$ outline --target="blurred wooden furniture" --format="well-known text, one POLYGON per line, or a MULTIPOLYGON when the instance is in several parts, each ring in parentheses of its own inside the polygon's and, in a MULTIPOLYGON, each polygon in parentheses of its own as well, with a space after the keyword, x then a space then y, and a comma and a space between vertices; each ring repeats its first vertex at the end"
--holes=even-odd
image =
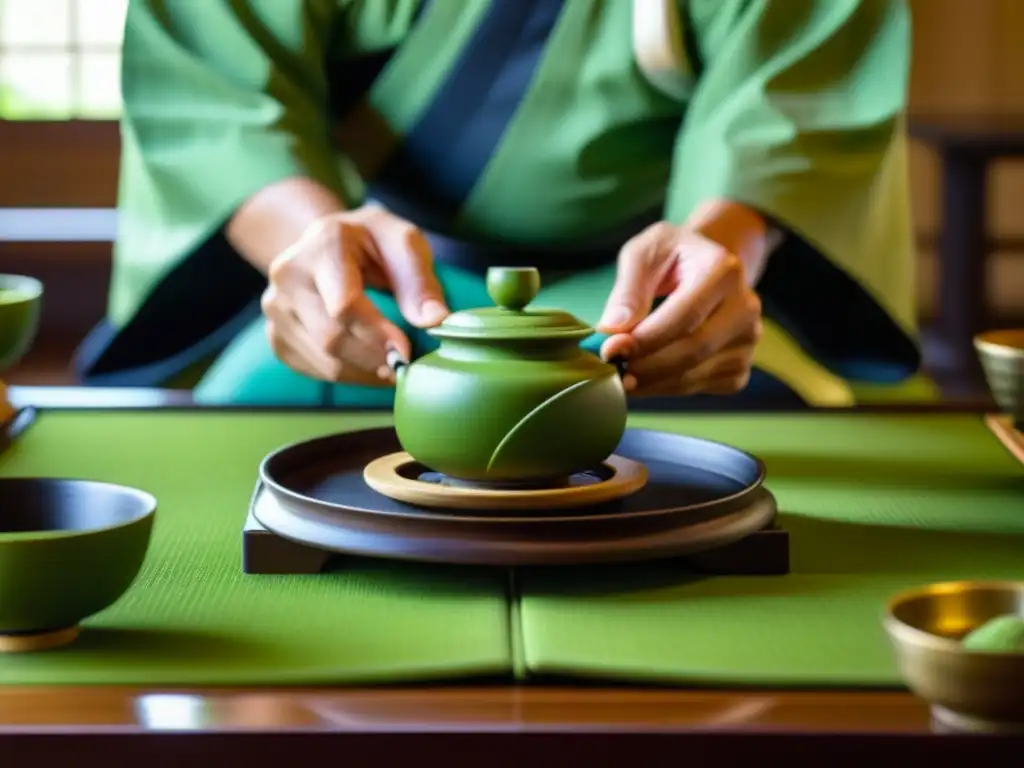
POLYGON ((993 323, 986 289, 988 258, 993 249, 987 220, 989 179, 993 167, 999 160, 1024 158, 1024 115, 921 114, 912 116, 909 122, 910 136, 930 146, 938 155, 942 174, 940 228, 937 252, 938 266, 938 335, 929 349, 928 365, 943 381, 950 394, 957 395, 975 391, 984 385, 972 344, 973 336, 993 323))
POLYGON ((70 383, 73 378, 67 364, 76 345, 104 314, 110 273, 120 149, 120 130, 116 121, 0 121, 0 272, 12 272, 36 277, 46 285, 38 343, 10 376, 11 382, 70 383))

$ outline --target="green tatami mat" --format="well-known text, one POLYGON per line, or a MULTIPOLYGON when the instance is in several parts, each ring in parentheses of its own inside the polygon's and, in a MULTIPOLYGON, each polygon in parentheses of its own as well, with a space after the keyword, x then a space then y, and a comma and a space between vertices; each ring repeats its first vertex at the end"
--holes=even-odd
POLYGON ((41 653, 0 657, 0 683, 185 685, 204 684, 314 684, 407 681, 511 673, 505 573, 416 566, 350 561, 344 571, 321 576, 254 576, 241 572, 241 529, 262 457, 280 445, 320 434, 387 424, 387 416, 233 414, 44 412, 13 449, 0 459, 0 474, 60 476, 103 480, 137 487, 155 494, 159 502, 152 546, 141 576, 121 601, 86 623, 79 641, 65 648, 41 653))
POLYGON ((945 416, 790 415, 680 416, 644 415, 632 418, 631 425, 699 435, 748 449, 767 461, 768 485, 778 499, 792 542, 793 574, 783 577, 690 578, 670 566, 624 566, 567 572, 544 570, 519 573, 521 642, 526 667, 534 675, 565 675, 635 682, 755 686, 900 686, 880 617, 886 600, 896 591, 929 582, 970 578, 1024 579, 1024 470, 985 428, 979 417, 945 416))

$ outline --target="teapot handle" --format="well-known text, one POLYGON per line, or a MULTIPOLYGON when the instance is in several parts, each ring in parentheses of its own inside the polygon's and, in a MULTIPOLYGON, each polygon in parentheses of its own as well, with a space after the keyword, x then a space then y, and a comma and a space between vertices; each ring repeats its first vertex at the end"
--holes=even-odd
POLYGON ((622 356, 617 356, 608 360, 617 370, 620 378, 624 378, 628 371, 628 360, 622 356))
POLYGON ((408 367, 409 363, 397 349, 389 346, 386 351, 386 357, 385 361, 387 366, 396 376, 402 368, 408 367))

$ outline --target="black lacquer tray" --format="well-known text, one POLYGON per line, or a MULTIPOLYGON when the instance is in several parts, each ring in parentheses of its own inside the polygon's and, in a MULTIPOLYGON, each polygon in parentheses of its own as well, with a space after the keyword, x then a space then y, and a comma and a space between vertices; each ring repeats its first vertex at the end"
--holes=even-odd
POLYGON ((265 457, 244 530, 243 566, 248 573, 317 573, 337 554, 430 562, 500 566, 561 565, 687 557, 698 571, 717 573, 786 573, 789 567, 788 534, 776 526, 776 500, 764 486, 765 470, 758 458, 720 443, 651 430, 627 430, 615 453, 644 464, 650 474, 645 487, 627 497, 600 505, 565 510, 493 511, 424 509, 391 499, 371 489, 363 480, 363 469, 370 460, 402 449, 393 428, 380 428, 332 435, 284 447, 265 457))

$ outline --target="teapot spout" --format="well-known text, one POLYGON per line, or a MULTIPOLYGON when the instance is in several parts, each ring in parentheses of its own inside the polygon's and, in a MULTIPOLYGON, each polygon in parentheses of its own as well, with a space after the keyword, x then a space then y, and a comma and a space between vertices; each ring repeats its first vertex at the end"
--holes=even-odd
POLYGON ((386 364, 395 376, 396 383, 402 379, 409 364, 398 350, 392 347, 388 347, 386 354, 386 364))

